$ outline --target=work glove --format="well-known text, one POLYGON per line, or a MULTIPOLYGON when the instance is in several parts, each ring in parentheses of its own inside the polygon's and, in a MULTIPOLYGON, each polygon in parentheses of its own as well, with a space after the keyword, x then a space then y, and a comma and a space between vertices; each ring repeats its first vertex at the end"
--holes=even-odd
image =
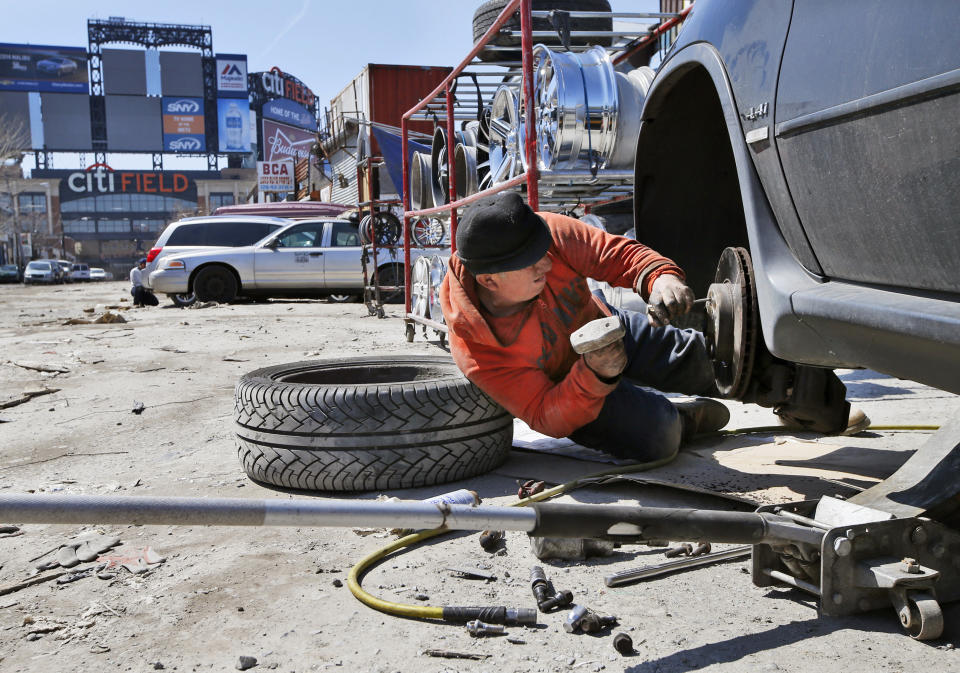
POLYGON ((619 376, 627 366, 627 357, 623 339, 619 339, 597 350, 589 352, 583 354, 584 361, 587 366, 597 377, 606 382, 619 376))
POLYGON ((690 311, 693 307, 695 298, 692 290, 676 275, 665 273, 657 278, 654 282, 649 296, 647 313, 650 324, 657 327, 669 325, 671 320, 690 311))

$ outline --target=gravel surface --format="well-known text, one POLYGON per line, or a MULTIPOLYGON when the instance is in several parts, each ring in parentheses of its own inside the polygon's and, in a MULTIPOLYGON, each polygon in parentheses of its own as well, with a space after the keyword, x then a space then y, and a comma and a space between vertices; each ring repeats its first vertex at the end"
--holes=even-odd
MULTIPOLYGON (((620 625, 600 635, 570 635, 562 627, 565 611, 540 616, 535 627, 507 627, 507 636, 472 638, 463 627, 394 617, 368 608, 349 593, 346 574, 358 560, 396 538, 383 530, 26 524, 0 534, 0 671, 276 670, 281 671, 657 671, 960 671, 958 608, 945 606, 945 637, 925 644, 905 637, 891 608, 846 618, 817 617, 816 600, 798 590, 753 586, 747 559, 611 590, 602 581, 608 573, 664 561, 661 548, 628 545, 584 562, 535 560, 525 534, 508 532, 501 552, 482 551, 474 534, 450 534, 387 558, 365 576, 363 586, 384 600, 419 605, 498 605, 534 607, 528 578, 531 565, 542 565, 557 589, 571 589, 577 602, 619 619, 620 625), (32 573, 35 564, 57 559, 59 547, 100 539, 114 535, 121 542, 104 554, 121 557, 151 549, 138 573, 94 561, 32 573), (636 653, 624 657, 613 648, 613 633, 629 633, 636 653), (492 581, 463 579, 449 567, 477 568, 497 577, 492 581), (434 657, 439 650, 478 657, 471 659, 434 657)), ((241 374, 263 366, 300 360, 370 354, 444 354, 433 331, 407 344, 398 306, 387 307, 387 319, 371 318, 363 305, 292 299, 178 310, 164 300, 159 308, 131 309, 126 282, 46 287, 0 286, 0 493, 53 493, 262 498, 322 497, 315 493, 282 492, 251 482, 239 464, 232 426, 234 385, 241 374), (64 324, 98 318, 108 312, 125 322, 64 324)), ((869 372, 845 373, 851 396, 878 424, 943 423, 960 408, 956 396, 869 372)), ((518 452, 492 474, 464 482, 383 494, 412 500, 463 487, 477 490, 486 504, 506 504, 515 499, 517 480, 594 473, 607 465, 518 452)), ((791 475, 747 475, 741 458, 768 451, 777 442, 743 436, 715 445, 702 439, 689 454, 704 462, 741 456, 709 479, 692 472, 685 482, 733 494, 785 498, 776 488, 791 475)), ((834 455, 847 451, 904 460, 929 434, 882 431, 851 438, 799 438, 834 455)), ((669 488, 620 487, 579 491, 565 497, 573 501, 691 502, 669 488)), ((735 428, 771 424, 769 411, 731 404, 735 428)), ((850 493, 850 481, 820 482, 823 492, 850 493)), ((875 461, 843 468, 876 479, 875 461)), ((682 470, 648 473, 683 482, 682 470)), ((700 495, 700 501, 728 507, 722 500, 700 495)), ((369 500, 379 493, 346 496, 369 500)))

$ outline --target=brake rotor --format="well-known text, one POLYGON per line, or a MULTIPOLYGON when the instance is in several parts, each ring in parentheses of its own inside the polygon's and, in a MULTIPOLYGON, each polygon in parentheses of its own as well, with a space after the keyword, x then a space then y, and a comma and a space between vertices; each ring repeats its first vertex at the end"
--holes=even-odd
POLYGON ((708 288, 706 305, 707 321, 705 333, 708 352, 713 363, 716 384, 723 397, 739 400, 745 394, 751 377, 755 358, 759 326, 755 285, 749 252, 744 248, 727 247, 722 252, 715 276, 715 282, 708 288))

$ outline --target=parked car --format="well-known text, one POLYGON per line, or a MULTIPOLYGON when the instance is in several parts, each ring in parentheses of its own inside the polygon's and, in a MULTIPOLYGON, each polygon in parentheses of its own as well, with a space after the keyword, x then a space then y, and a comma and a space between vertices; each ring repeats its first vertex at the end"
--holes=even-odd
MULTIPOLYGON (((957 3, 945 1, 922 3, 893 0, 774 2, 697 0, 647 92, 636 150, 634 219, 637 239, 677 261, 698 297, 714 295, 714 309, 716 368, 733 397, 767 393, 784 361, 828 368, 864 367, 960 394, 960 273, 956 270, 960 243, 960 173, 957 169, 960 128, 956 123, 960 94, 960 51, 956 45, 957 3)), ((779 380, 784 392, 793 390, 790 375, 779 380)))
MULTIPOLYGON (((195 293, 198 300, 228 302, 239 296, 331 296, 343 299, 362 294, 363 288, 362 248, 357 225, 347 220, 309 220, 291 223, 251 246, 169 255, 162 260, 158 269, 151 274, 150 281, 154 291, 169 294, 195 293)), ((403 287, 403 263, 383 254, 378 269, 380 286, 403 287)), ((403 296, 402 288, 387 299, 394 300, 403 296)), ((419 257, 421 252, 414 249, 412 259, 419 257)))
POLYGON ((24 273, 24 284, 41 283, 53 284, 60 282, 61 274, 60 268, 55 260, 34 260, 27 263, 24 273))
POLYGON ((89 272, 91 281, 103 281, 107 279, 106 272, 104 269, 96 267, 90 267, 89 272))
POLYGON ((36 62, 36 69, 45 73, 54 74, 60 77, 76 72, 78 67, 76 62, 68 58, 52 56, 36 62))
POLYGON ((72 266, 71 274, 70 274, 72 281, 83 282, 91 280, 91 275, 90 268, 87 264, 81 263, 77 263, 72 266))
MULTIPOLYGON (((159 268, 160 262, 169 255, 205 250, 213 248, 247 246, 255 243, 290 222, 286 219, 271 217, 249 216, 207 216, 181 219, 168 225, 147 254, 147 266, 142 276, 148 284, 152 273, 159 268)), ((186 293, 180 292, 170 293, 172 301, 177 305, 184 306, 192 304, 195 300, 192 291, 186 293)))
POLYGON ((0 266, 0 283, 16 283, 20 282, 20 275, 19 268, 14 264, 5 264, 0 266))
POLYGON ((57 282, 64 283, 69 283, 73 282, 72 272, 73 268, 73 263, 66 260, 53 260, 59 267, 57 271, 58 277, 57 282))

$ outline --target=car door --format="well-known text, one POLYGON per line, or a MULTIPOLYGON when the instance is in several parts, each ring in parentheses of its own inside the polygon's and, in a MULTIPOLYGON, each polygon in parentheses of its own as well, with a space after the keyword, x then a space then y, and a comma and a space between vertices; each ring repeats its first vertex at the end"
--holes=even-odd
POLYGON ((776 142, 794 205, 816 256, 828 277, 853 281, 928 290, 960 291, 955 265, 960 246, 960 229, 956 225, 960 175, 960 47, 960 11, 955 0, 932 0, 922 3, 895 0, 805 0, 795 3, 779 78, 776 102, 776 142))
POLYGON ((324 283, 326 288, 343 290, 350 289, 361 289, 363 285, 362 248, 357 226, 347 221, 333 221, 327 223, 329 237, 324 252, 324 283))
POLYGON ((324 222, 306 222, 284 229, 266 244, 255 249, 254 268, 255 283, 258 289, 296 290, 311 289, 321 289, 323 285, 324 263, 324 250, 322 246, 324 230, 324 222))

